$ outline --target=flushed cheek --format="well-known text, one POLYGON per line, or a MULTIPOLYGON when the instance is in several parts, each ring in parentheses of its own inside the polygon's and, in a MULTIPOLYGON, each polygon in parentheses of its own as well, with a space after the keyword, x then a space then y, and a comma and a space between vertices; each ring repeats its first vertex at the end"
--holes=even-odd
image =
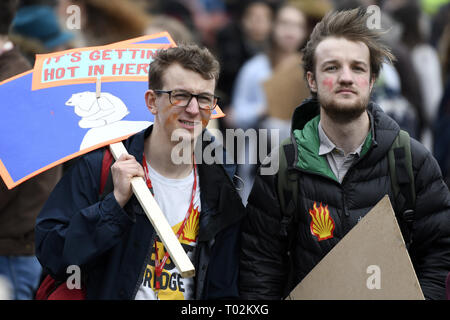
POLYGON ((368 87, 369 85, 369 81, 365 78, 359 78, 357 79, 356 80, 356 81, 359 87, 364 89, 368 87))
POLYGON ((324 86, 328 91, 332 91, 333 87, 333 79, 328 77, 326 78, 322 81, 323 88, 324 86))

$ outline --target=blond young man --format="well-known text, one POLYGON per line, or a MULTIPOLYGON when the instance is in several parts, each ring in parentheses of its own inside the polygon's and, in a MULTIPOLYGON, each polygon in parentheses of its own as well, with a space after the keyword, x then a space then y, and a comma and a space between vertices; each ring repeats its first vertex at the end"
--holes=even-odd
MULTIPOLYGON (((371 90, 380 70, 383 61, 395 59, 387 48, 379 41, 379 30, 367 29, 367 15, 363 9, 329 13, 314 29, 306 46, 303 59, 305 73, 313 98, 305 100, 295 111, 292 120, 293 163, 288 163, 288 168, 298 175, 298 190, 293 218, 284 231, 295 234, 292 247, 288 248, 288 236, 282 232, 284 213, 281 209, 281 201, 288 201, 278 190, 279 175, 288 175, 287 170, 273 175, 258 175, 249 198, 242 234, 240 290, 243 299, 280 299, 292 290, 339 241, 344 237, 373 206, 387 193, 396 211, 403 212, 406 200, 394 197, 389 174, 388 151, 399 133, 400 127, 383 112, 381 108, 370 101, 371 90), (320 233, 314 229, 310 212, 327 208, 329 212, 328 233, 320 233), (293 260, 288 259, 288 249, 293 260)), ((445 278, 450 269, 450 194, 442 179, 440 170, 434 158, 418 141, 410 139, 416 199, 411 244, 409 250, 423 293, 427 299, 445 299, 445 278)))

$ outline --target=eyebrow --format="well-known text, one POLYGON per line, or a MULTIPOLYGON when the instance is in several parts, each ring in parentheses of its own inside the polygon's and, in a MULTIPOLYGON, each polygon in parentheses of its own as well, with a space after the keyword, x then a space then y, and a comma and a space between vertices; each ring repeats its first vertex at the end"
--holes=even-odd
MULTIPOLYGON (((339 61, 335 59, 330 59, 332 60, 327 60, 322 63, 321 66, 323 66, 327 64, 331 64, 335 63, 336 64, 340 64, 340 61, 339 61)), ((360 60, 352 60, 352 64, 357 64, 364 65, 366 67, 368 66, 364 61, 360 60)))
MULTIPOLYGON (((192 93, 192 91, 186 89, 178 88, 174 88, 176 89, 172 89, 172 91, 176 90, 177 91, 183 91, 187 92, 192 93)), ((214 93, 206 92, 208 91, 205 91, 197 93, 199 95, 214 95, 214 93)))

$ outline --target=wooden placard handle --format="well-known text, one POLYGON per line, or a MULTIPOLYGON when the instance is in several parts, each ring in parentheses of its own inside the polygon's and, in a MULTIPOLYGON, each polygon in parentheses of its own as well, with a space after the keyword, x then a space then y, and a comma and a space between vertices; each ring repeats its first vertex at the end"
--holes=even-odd
MULTIPOLYGON (((155 200, 142 177, 136 177, 131 180, 132 189, 148 218, 158 234, 166 249, 169 253, 172 260, 180 272, 181 276, 185 278, 189 278, 195 276, 195 269, 193 265, 180 243, 165 217, 162 211, 155 200)), ((116 160, 124 153, 128 155, 128 153, 122 142, 112 144, 109 146, 112 154, 116 160)))

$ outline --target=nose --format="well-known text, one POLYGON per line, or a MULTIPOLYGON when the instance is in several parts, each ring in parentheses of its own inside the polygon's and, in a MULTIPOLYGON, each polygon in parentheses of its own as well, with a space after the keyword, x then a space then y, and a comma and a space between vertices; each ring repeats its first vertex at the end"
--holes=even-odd
POLYGON ((187 112, 194 115, 199 113, 200 112, 200 108, 198 102, 197 97, 192 96, 188 104, 185 109, 186 111, 187 112))
POLYGON ((340 84, 344 84, 349 85, 353 84, 353 76, 350 67, 346 66, 341 69, 341 72, 339 76, 339 80, 340 84))

